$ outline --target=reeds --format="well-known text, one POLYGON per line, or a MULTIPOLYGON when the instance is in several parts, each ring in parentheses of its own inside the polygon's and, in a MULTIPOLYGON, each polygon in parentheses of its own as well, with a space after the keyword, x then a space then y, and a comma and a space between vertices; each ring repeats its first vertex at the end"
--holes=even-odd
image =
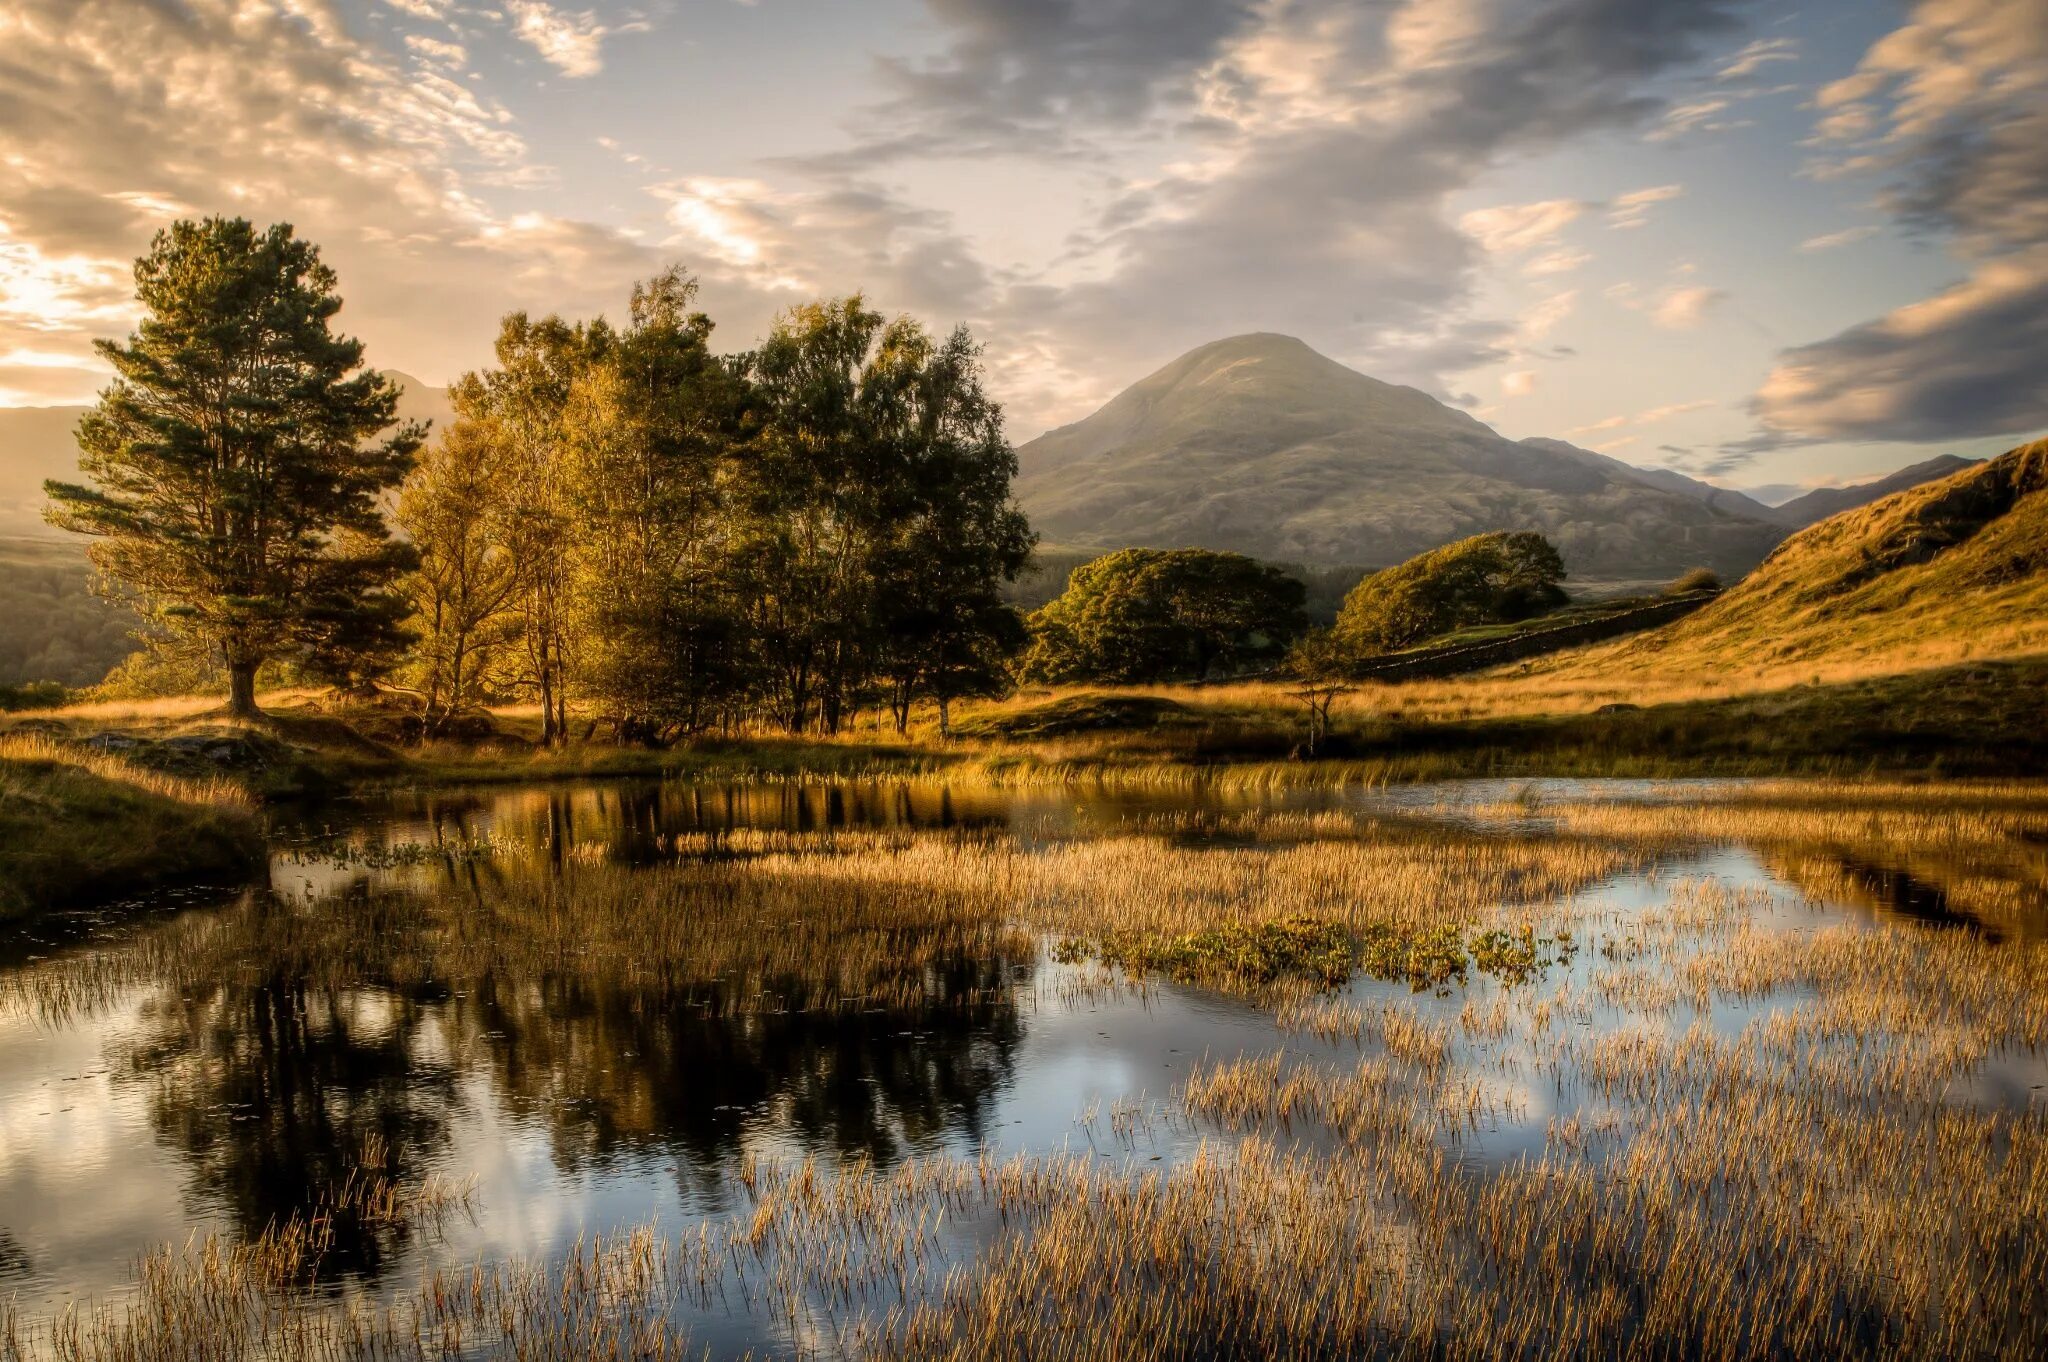
MULTIPOLYGON (((1797 891, 1732 882, 1684 860, 1713 839, 1755 840, 1772 863, 1878 845, 2031 892, 2034 791, 1786 789, 1660 803, 1524 800, 1420 827, 1369 816, 1234 813, 1196 829, 1155 819, 1106 836, 1026 844, 981 832, 761 833, 675 844, 651 870, 572 860, 548 877, 494 879, 463 863, 445 884, 398 864, 403 889, 363 882, 334 899, 169 923, 126 949, 142 979, 192 991, 260 969, 349 989, 565 978, 753 1017, 780 1008, 1017 1006, 1016 984, 1067 935, 1132 943, 1089 990, 1195 958, 1192 976, 1272 1006, 1284 1043, 1203 1059, 1168 1097, 1106 1093, 1109 1153, 825 1160, 735 1156, 719 1176, 735 1211, 670 1235, 634 1228, 536 1260, 437 1264, 383 1298, 307 1286, 299 1227, 247 1246, 198 1243, 147 1263, 134 1302, 55 1321, 0 1321, 0 1356, 161 1357, 687 1356, 704 1321, 741 1319, 772 1352, 907 1358, 1204 1358, 1222 1356, 2029 1358, 2048 1350, 2048 1103, 2014 1074, 2048 1082, 2048 946, 2023 932, 1932 931, 1891 917, 1818 916, 1797 891), (1377 931, 1398 942, 1454 935, 1467 968, 1419 996, 1376 986, 1362 945, 1377 931), (1153 1121, 1206 1142, 1157 1164, 1136 1152, 1153 1121), (1654 891, 1643 904, 1597 891, 1629 872, 1654 891)), ((441 1198, 364 1180, 357 1211, 412 1224, 441 1198)), ((16 1003, 35 1003, 34 977, 90 993, 88 953, 20 975, 16 1003)))

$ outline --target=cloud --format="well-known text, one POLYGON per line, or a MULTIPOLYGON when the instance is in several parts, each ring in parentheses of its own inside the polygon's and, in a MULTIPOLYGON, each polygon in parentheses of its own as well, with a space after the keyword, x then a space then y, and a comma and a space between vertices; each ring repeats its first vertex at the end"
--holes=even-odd
POLYGON ((1038 155, 1075 155, 1087 133, 1108 125, 1128 129, 1166 113, 1189 118, 1197 113, 1196 75, 1216 60, 1228 40, 1256 29, 1265 7, 1250 0, 1091 0, 1087 3, 1047 3, 1043 0, 926 0, 948 38, 938 55, 920 62, 886 57, 877 64, 894 95, 860 119, 861 145, 825 160, 843 170, 919 155, 1011 152, 1038 155))
MULTIPOLYGON (((1658 423, 1675 416, 1713 407, 1717 405, 1714 401, 1703 399, 1655 407, 1632 415, 1614 415, 1568 430, 1566 434, 1574 436, 1618 429, 1629 425, 1642 426, 1658 423)), ((1668 452, 1671 446, 1662 446, 1668 452)))
POLYGON ((1698 326, 1703 320, 1707 311, 1726 297, 1724 291, 1704 286, 1680 286, 1666 289, 1651 312, 1651 318, 1658 326, 1670 329, 1690 329, 1698 326))
POLYGON ((1585 205, 1575 200, 1549 200, 1522 205, 1507 205, 1467 212, 1459 220, 1460 227, 1490 253, 1514 252, 1551 242, 1559 233, 1582 215, 1585 205))
POLYGON ((1933 441, 1982 436, 2031 434, 2048 428, 2048 387, 2041 380, 2041 357, 2048 352, 2048 246, 1986 263, 1967 279, 1938 294, 1824 340, 1783 352, 1751 406, 1770 434, 1835 439, 1933 441))
MULTIPOLYGON (((1817 175, 1886 175, 1879 201, 1905 228, 1944 240, 1967 274, 1933 296, 1782 354, 1750 404, 1763 429, 1735 452, 1818 438, 1930 441, 2035 432, 2048 424, 2048 392, 2041 383, 2039 357, 2048 351, 2048 10, 2005 0, 1917 0, 1905 23, 1873 42, 1854 71, 1817 92, 1817 175)), ((1809 250, 1848 236, 1841 233, 1807 242, 1809 250)))
POLYGON ((426 35, 410 34, 405 37, 405 44, 425 60, 444 67, 459 69, 469 61, 467 51, 460 43, 440 40, 426 35))
POLYGON ((1719 404, 1710 399, 1701 399, 1656 407, 1637 414, 1634 419, 1636 424, 1643 425, 1650 424, 1668 419, 1674 416, 1711 408, 1719 404))
POLYGON ((1733 80, 1751 76, 1769 63, 1798 61, 1799 45, 1797 38, 1760 39, 1750 42, 1717 72, 1717 79, 1733 80))
POLYGON ((1523 268, 1523 274, 1533 277, 1543 277, 1572 272, 1590 262, 1593 257, 1587 252, 1562 249, 1548 252, 1532 259, 1523 268))
POLYGON ((1673 140, 1699 130, 1716 131, 1744 125, 1736 121, 1718 120, 1714 117, 1732 107, 1733 101, 1723 97, 1708 97, 1673 106, 1666 111, 1659 124, 1645 136, 1652 141, 1673 140))
MULTIPOLYGON (((1366 6, 1351 0, 1264 0, 1259 5, 1128 0, 1053 6, 1038 0, 934 0, 932 12, 956 31, 938 60, 915 69, 891 67, 899 94, 857 129, 863 143, 835 163, 842 169, 944 148, 952 156, 997 149, 1039 156, 1114 158, 1168 131, 1191 150, 1158 177, 1125 182, 1059 268, 1008 283, 993 315, 1012 342, 1048 358, 1038 390, 1065 406, 1182 349, 1237 330, 1283 329, 1378 375, 1447 393, 1446 375, 1513 356, 1515 326, 1467 314, 1484 247, 1446 210, 1489 166, 1510 155, 1539 153, 1592 130, 1641 126, 1663 110, 1650 82, 1738 28, 1740 0, 1415 0, 1366 6)), ((1505 250, 1532 249, 1570 210, 1518 205, 1471 223, 1505 250)))
MULTIPOLYGON (((216 212, 295 224, 339 271, 347 304, 341 324, 368 342, 373 360, 441 378, 478 359, 500 313, 515 305, 591 310, 615 301, 630 279, 663 263, 655 252, 610 228, 490 208, 481 187, 519 183, 540 173, 506 108, 418 61, 396 37, 389 47, 351 30, 338 8, 305 0, 186 0, 175 7, 124 0, 11 0, 0 21, 0 349, 83 351, 90 336, 122 333, 133 321, 131 261, 174 216, 216 212)), ((77 370, 74 389, 49 396, 82 399, 99 385, 96 374, 77 370)))
POLYGON ((1575 436, 1596 433, 1619 428, 1627 424, 1629 418, 1624 415, 1613 415, 1594 422, 1569 429, 1566 435, 1575 436))
POLYGON ((1521 397, 1533 393, 1537 385, 1538 377, 1534 371, 1526 370, 1519 370, 1505 373, 1501 379, 1501 390, 1505 397, 1521 397))
POLYGON ((779 189, 759 181, 700 177, 654 188, 676 233, 661 244, 671 255, 693 262, 703 277, 707 298, 737 307, 736 314, 719 313, 744 334, 759 333, 774 310, 805 299, 860 288, 885 309, 906 309, 944 324, 961 320, 985 321, 996 296, 991 276, 958 235, 948 214, 916 206, 878 184, 849 179, 803 190, 779 189))
POLYGON ((1650 210, 1657 205, 1681 197, 1685 191, 1681 184, 1669 184, 1635 190, 1616 196, 1609 204, 1607 221, 1610 228, 1629 229, 1641 227, 1648 221, 1650 210))
POLYGON ((1882 229, 1873 225, 1860 225, 1808 238, 1800 243, 1799 249, 1804 252, 1820 252, 1858 243, 1878 234, 1882 229))
POLYGON ((1579 294, 1575 289, 1554 294, 1538 303, 1522 316, 1519 327, 1519 339, 1525 342, 1540 341, 1571 315, 1579 294))
POLYGON ((612 31, 590 11, 572 12, 558 9, 542 0, 501 0, 516 36, 570 78, 588 78, 603 70, 602 44, 612 31))

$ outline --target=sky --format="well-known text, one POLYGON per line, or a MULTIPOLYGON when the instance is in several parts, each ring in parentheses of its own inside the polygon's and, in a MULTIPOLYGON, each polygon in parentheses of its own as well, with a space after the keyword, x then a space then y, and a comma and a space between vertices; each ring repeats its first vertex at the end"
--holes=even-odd
POLYGON ((0 0, 0 407, 86 402, 106 379, 90 343, 133 326, 131 262, 169 220, 213 213, 293 223, 341 274, 344 328, 366 340, 371 363, 439 384, 488 361, 498 318, 510 310, 621 315, 632 283, 676 262, 698 276, 723 349, 748 349, 792 303, 860 290, 881 310, 975 331, 1016 441, 1078 418, 1189 347, 1243 331, 1284 331, 1375 377, 1419 386, 1516 438, 1543 435, 1736 486, 1788 488, 1854 480, 1946 452, 1985 456, 2048 429, 2048 0, 375 0, 0 0))

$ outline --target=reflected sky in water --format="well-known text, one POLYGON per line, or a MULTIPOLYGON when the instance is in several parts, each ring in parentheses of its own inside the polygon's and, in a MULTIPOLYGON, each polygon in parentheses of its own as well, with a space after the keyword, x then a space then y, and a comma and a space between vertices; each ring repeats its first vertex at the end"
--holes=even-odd
MULTIPOLYGON (((313 986, 284 959, 256 959, 227 977, 186 984, 132 977, 76 1008, 23 989, 0 991, 0 1287, 32 1311, 124 1289, 138 1252, 210 1228, 245 1235, 310 1208, 373 1146, 401 1178, 476 1179, 472 1207, 424 1235, 340 1223, 327 1274, 385 1291, 412 1281, 422 1260, 557 1252, 582 1235, 653 1222, 670 1229, 734 1209, 725 1173, 743 1153, 895 1161, 922 1154, 1069 1150, 1125 1165, 1173 1164, 1223 1133, 1192 1122, 1167 1100, 1192 1063, 1286 1050, 1299 1063, 1356 1056, 1357 1044, 1279 1031, 1270 1012, 1231 996, 1169 983, 1103 989, 1098 973, 1056 962, 1044 943, 1026 958, 942 960, 930 993, 945 1002, 912 1010, 850 1007, 721 1017, 695 999, 590 977, 545 976, 313 986)), ((1233 851, 1227 816, 1253 807, 1425 821, 1486 837, 1479 809, 1521 797, 1530 783, 1265 794, 960 790, 933 783, 714 786, 622 781, 411 794, 297 812, 277 827, 271 887, 281 903, 316 912, 358 912, 372 888, 390 896, 472 890, 498 876, 547 875, 572 858, 637 864, 718 853, 718 834, 735 829, 940 828, 1039 842, 1134 830, 1233 851)), ((1777 876, 1766 853, 1736 846, 1689 850, 1583 891, 1580 902, 1617 927, 1664 903, 1679 873, 1754 891, 1754 921, 1773 930, 1809 931, 1824 923, 1944 922, 1972 930, 1931 887, 1884 866, 1849 866, 1856 899, 1821 904, 1777 876)), ((182 896, 153 915, 94 916, 13 936, 0 949, 0 983, 70 960, 147 952, 172 921, 238 911, 228 894, 182 896)), ((1585 1101, 1576 1086, 1547 1075, 1502 1073, 1490 1079, 1503 1110, 1460 1138, 1462 1157, 1493 1162, 1540 1148, 1547 1123, 1585 1101)), ((2038 1057, 2000 1056, 1955 1099, 2022 1104, 2043 1080, 2038 1057)), ((1349 992, 1362 1001, 1401 999, 1445 1021, 1501 985, 1481 977, 1438 996, 1362 979, 1349 992)), ((1726 1035, 1797 995, 1670 1013, 1674 1031, 1701 1019, 1726 1035)), ((1583 987, 1602 962, 1586 951, 1561 968, 1583 987)), ((1618 1014, 1595 1008, 1589 1026, 1615 1025, 1618 1014)))

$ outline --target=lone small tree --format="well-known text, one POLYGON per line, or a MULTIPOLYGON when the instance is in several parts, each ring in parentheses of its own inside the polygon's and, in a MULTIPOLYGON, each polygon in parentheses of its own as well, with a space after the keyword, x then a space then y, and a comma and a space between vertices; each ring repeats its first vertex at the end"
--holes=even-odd
POLYGON ((295 650, 330 658, 369 639, 395 639, 387 588, 410 557, 388 534, 378 496, 403 478, 425 431, 411 423, 370 444, 394 426, 398 389, 381 375, 361 368, 363 345, 329 329, 340 304, 334 272, 286 224, 259 231, 243 219, 179 222, 158 235, 133 271, 144 317, 128 341, 97 344, 118 375, 80 426, 81 466, 92 485, 47 482, 50 523, 98 538, 90 552, 107 590, 133 596, 151 622, 218 652, 228 672, 230 711, 241 718, 255 715, 255 678, 262 663, 295 650))
POLYGON ((1321 755, 1329 735, 1330 711, 1335 699, 1351 689, 1350 667, 1352 662, 1350 651, 1330 628, 1318 628, 1310 631, 1297 641, 1286 656, 1286 670, 1293 680, 1292 695, 1306 706, 1308 714, 1308 732, 1304 754, 1311 758, 1321 755))

